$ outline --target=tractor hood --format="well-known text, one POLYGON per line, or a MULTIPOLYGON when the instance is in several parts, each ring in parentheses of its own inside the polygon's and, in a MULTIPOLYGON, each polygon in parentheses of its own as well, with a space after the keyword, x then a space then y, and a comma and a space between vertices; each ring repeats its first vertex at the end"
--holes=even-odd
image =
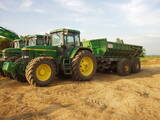
POLYGON ((37 46, 29 46, 22 48, 22 50, 33 51, 38 51, 36 52, 41 51, 49 51, 52 52, 50 51, 55 52, 59 49, 58 48, 57 46, 47 46, 39 45, 37 46))
POLYGON ((20 53, 21 51, 21 49, 19 48, 7 48, 3 50, 2 53, 20 53))
POLYGON ((59 48, 58 46, 47 46, 39 45, 37 46, 28 46, 23 48, 22 51, 22 56, 24 56, 28 58, 28 57, 32 59, 33 58, 40 56, 47 55, 45 56, 50 56, 54 58, 56 58, 58 56, 58 52, 59 48))

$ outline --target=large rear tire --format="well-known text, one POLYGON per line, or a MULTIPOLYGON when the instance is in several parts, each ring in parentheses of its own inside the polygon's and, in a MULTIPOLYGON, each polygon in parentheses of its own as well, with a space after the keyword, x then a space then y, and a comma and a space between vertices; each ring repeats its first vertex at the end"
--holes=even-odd
MULTIPOLYGON (((11 73, 13 78, 14 79, 20 82, 26 82, 26 80, 25 76, 18 73, 18 71, 15 71, 17 72, 11 73)), ((20 66, 23 60, 24 61, 26 59, 21 57, 15 60, 15 64, 16 64, 20 67, 20 66)), ((20 68, 17 68, 17 70, 20 69, 20 68)))
POLYGON ((141 71, 141 66, 140 59, 138 58, 133 58, 132 61, 132 73, 137 73, 141 71))
POLYGON ((29 84, 35 86, 41 86, 39 87, 47 86, 52 83, 55 78, 55 73, 56 69, 54 60, 52 58, 48 57, 38 57, 30 61, 26 68, 25 73, 26 78, 29 84))
POLYGON ((95 58, 90 51, 84 50, 83 50, 79 52, 78 53, 73 59, 72 62, 72 76, 73 80, 80 81, 90 80, 94 75, 96 71, 97 67, 96 59, 95 58))
POLYGON ((126 76, 130 74, 131 72, 131 63, 129 59, 122 59, 118 62, 117 67, 117 71, 120 76, 126 76))

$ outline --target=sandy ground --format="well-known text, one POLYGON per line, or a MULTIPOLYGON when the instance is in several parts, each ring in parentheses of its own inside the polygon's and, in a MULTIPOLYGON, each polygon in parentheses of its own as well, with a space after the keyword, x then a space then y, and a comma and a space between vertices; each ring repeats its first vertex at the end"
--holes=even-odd
POLYGON ((160 60, 155 60, 151 60, 145 64, 143 66, 142 72, 125 77, 121 77, 114 74, 107 74, 97 73, 93 80, 85 82, 74 82, 71 80, 58 80, 54 82, 51 86, 42 88, 37 87, 37 88, 29 86, 27 83, 20 83, 14 80, 11 80, 6 78, 0 77, 0 120, 160 120, 160 60))

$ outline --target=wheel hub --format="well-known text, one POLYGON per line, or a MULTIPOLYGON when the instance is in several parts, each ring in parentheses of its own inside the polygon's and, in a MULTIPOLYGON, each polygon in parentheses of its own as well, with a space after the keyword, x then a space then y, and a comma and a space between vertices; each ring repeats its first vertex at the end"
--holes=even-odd
POLYGON ((36 77, 41 81, 47 81, 51 76, 52 71, 50 66, 47 64, 41 64, 37 67, 36 72, 36 77))
POLYGON ((45 74, 45 70, 43 69, 41 70, 40 71, 40 75, 44 75, 45 74))

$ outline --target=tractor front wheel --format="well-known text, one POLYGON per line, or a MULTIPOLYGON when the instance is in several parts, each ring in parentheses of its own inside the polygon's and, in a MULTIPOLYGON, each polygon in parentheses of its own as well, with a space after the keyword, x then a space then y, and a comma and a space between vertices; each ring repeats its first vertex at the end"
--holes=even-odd
POLYGON ((84 81, 85 80, 90 80, 94 75, 96 71, 97 67, 96 59, 95 58, 90 51, 84 50, 83 50, 79 52, 78 53, 72 61, 72 74, 73 80, 79 81, 78 80, 84 81))
POLYGON ((52 58, 46 57, 38 57, 30 61, 26 68, 25 73, 26 78, 30 85, 44 87, 42 86, 46 86, 53 82, 53 81, 55 78, 55 73, 56 69, 54 60, 52 58))

